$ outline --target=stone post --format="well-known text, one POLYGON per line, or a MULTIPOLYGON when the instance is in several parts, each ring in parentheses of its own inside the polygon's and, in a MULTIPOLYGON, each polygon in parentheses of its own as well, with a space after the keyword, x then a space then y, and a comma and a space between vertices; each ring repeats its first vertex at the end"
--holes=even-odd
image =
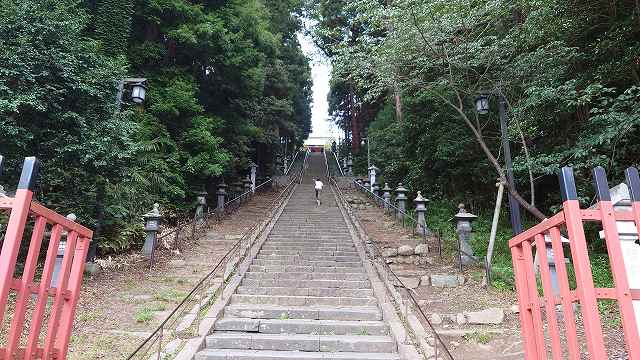
POLYGON ((396 215, 398 220, 404 220, 404 213, 406 210, 406 201, 407 199, 406 194, 408 190, 404 188, 402 183, 399 183, 398 186, 395 191, 396 195, 396 199, 398 211, 396 215))
POLYGON ((342 158, 342 168, 343 172, 345 175, 349 175, 348 172, 347 164, 347 160, 346 158, 342 158))
POLYGON ((252 182, 250 176, 251 175, 247 175, 243 181, 244 187, 244 193, 248 193, 248 194, 245 195, 244 200, 247 201, 250 199, 251 195, 249 192, 251 192, 252 188, 252 182))
POLYGON ((251 188, 252 192, 254 192, 255 194, 256 180, 256 176, 258 165, 253 162, 251 162, 249 166, 250 168, 250 172, 251 188))
POLYGON ((217 212, 221 214, 224 213, 224 205, 226 200, 225 198, 227 194, 226 191, 227 186, 222 179, 222 183, 218 184, 216 195, 217 195, 217 212))
POLYGON ((347 160, 347 173, 349 176, 353 176, 353 161, 350 156, 347 160))
POLYGON ((203 188, 203 190, 197 193, 196 219, 198 222, 202 222, 204 220, 207 203, 206 196, 207 198, 208 193, 203 188))
POLYGON ((371 184, 369 179, 368 178, 364 180, 363 183, 364 188, 368 191, 371 191, 371 184))
POLYGON ((6 193, 2 185, 0 185, 0 198, 5 197, 6 197, 6 193))
POLYGON ((151 259, 153 255, 154 249, 156 245, 157 233, 159 230, 161 218, 162 217, 159 211, 159 203, 154 203, 153 210, 143 216, 145 223, 145 228, 146 236, 144 245, 142 251, 144 256, 151 259))
POLYGON ((426 225, 426 211, 427 213, 426 203, 430 201, 423 197, 420 191, 418 191, 417 196, 414 200, 414 202, 416 205, 416 209, 415 209, 417 216, 416 232, 422 235, 426 235, 430 233, 430 231, 426 225))
MULTIPOLYGON (((57 287, 59 279, 60 270, 63 260, 65 252, 67 242, 68 232, 63 230, 59 243, 57 253, 51 280, 51 287, 57 287)), ((69 220, 75 222, 77 218, 75 214, 71 213, 65 217, 69 220)))
POLYGON ((391 193, 392 189, 389 187, 388 183, 385 183, 383 189, 382 188, 383 194, 382 196, 384 200, 384 207, 385 211, 388 211, 390 209, 391 199, 391 193))
POLYGON ((471 222, 478 217, 466 211, 464 204, 458 204, 459 211, 454 217, 457 222, 456 231, 458 234, 461 253, 460 257, 463 265, 467 265, 471 263, 476 259, 473 253, 473 250, 469 242, 472 229, 471 222))
POLYGON ((283 174, 285 174, 286 176, 286 172, 289 166, 289 161, 288 156, 285 155, 283 161, 283 174))
POLYGON ((369 190, 373 191, 373 187, 375 183, 376 185, 376 177, 380 169, 376 167, 376 166, 372 164, 368 169, 369 173, 369 179, 371 187, 369 190))

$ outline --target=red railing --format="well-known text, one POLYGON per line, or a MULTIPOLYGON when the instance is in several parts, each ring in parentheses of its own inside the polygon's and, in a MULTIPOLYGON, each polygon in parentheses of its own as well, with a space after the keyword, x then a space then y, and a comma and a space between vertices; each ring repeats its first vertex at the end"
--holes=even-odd
POLYGON ((33 201, 33 190, 38 169, 38 162, 34 157, 25 160, 19 185, 14 197, 0 197, 0 212, 10 211, 0 257, 0 333, 6 337, 6 344, 0 343, 0 359, 66 359, 76 307, 79 297, 87 252, 92 236, 92 231, 33 201), (65 250, 54 287, 52 285, 54 269, 60 243, 66 237, 65 250), (31 232, 26 257, 20 256, 24 234, 28 228, 31 232), (42 244, 49 238, 43 267, 39 261, 42 244), (24 260, 21 272, 16 267, 19 258, 24 260), (9 326, 5 329, 5 317, 9 326), (46 329, 42 329, 46 320, 46 329))
MULTIPOLYGON (((617 300, 628 359, 640 360, 640 341, 638 329, 640 318, 640 286, 634 289, 630 288, 628 269, 633 266, 629 253, 623 254, 618 228, 621 221, 635 226, 632 235, 640 235, 640 178, 635 167, 626 170, 626 181, 629 191, 630 211, 618 211, 611 200, 607 179, 603 168, 594 169, 593 174, 598 200, 597 206, 587 210, 580 209, 572 169, 562 168, 560 179, 563 201, 563 211, 513 238, 509 243, 511 250, 519 305, 521 328, 526 359, 580 359, 586 356, 590 359, 604 360, 609 358, 607 351, 598 304, 599 299, 617 300), (595 288, 583 222, 599 222, 605 239, 614 284, 613 288, 595 288), (563 232, 568 239, 569 254, 573 264, 573 272, 565 263, 566 258, 563 246, 563 232), (554 278, 549 262, 547 248, 550 248, 557 275, 557 286, 555 291, 553 284, 554 278), (533 255, 534 247, 540 271, 538 277, 535 272, 533 255), (570 273, 575 275, 575 288, 571 288, 569 278, 570 273), (542 297, 538 288, 542 287, 542 297), (580 305, 578 314, 576 304, 580 305)), ((640 261, 637 257, 632 262, 640 261)))

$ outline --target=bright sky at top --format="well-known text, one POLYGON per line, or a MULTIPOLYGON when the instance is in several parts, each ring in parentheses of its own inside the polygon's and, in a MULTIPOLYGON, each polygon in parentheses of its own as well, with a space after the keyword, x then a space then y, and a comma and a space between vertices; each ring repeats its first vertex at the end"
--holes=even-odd
POLYGON ((329 83, 331 68, 329 62, 321 53, 310 38, 302 33, 298 33, 298 38, 304 53, 310 60, 310 64, 312 68, 313 92, 312 117, 312 132, 309 137, 319 137, 340 136, 341 132, 336 126, 329 121, 328 104, 327 98, 330 88, 329 83))

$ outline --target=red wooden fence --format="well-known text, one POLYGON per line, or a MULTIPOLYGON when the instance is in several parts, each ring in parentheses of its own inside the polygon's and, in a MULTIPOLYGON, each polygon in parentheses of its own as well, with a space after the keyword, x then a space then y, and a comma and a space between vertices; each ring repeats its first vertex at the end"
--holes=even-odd
POLYGON ((622 253, 616 220, 635 223, 636 229, 640 229, 640 178, 635 167, 626 170, 627 185, 630 191, 631 211, 615 211, 611 201, 606 175, 603 168, 594 168, 593 175, 598 201, 595 209, 580 209, 572 169, 564 167, 559 175, 564 208, 561 212, 511 239, 509 245, 511 249, 520 313, 521 328, 526 359, 579 359, 583 356, 599 360, 609 359, 598 306, 598 300, 607 299, 616 300, 619 308, 628 360, 640 360, 640 342, 638 325, 633 306, 633 300, 640 300, 640 289, 631 289, 628 280, 628 276, 622 253), (613 288, 595 288, 593 279, 584 227, 584 222, 598 222, 604 233, 614 284, 613 288), (566 257, 560 235, 565 232, 569 240, 569 255, 572 261, 575 278, 575 289, 570 288, 569 275, 571 271, 565 264, 566 257), (547 245, 552 247, 560 294, 554 293, 547 255, 547 245), (538 279, 534 270, 533 251, 538 255, 540 271, 538 279), (542 297, 538 288, 542 287, 542 297), (574 312, 578 308, 581 313, 574 312))
POLYGON ((38 161, 34 158, 25 159, 19 186, 14 197, 0 197, 0 212, 10 212, 0 256, 0 332, 6 336, 6 343, 0 343, 0 359, 65 359, 66 357, 83 275, 86 256, 92 235, 92 231, 33 201, 33 189, 38 170, 38 161), (52 276, 60 242, 66 233, 66 248, 57 281, 58 287, 51 287, 52 276), (30 237, 23 269, 16 268, 22 242, 26 240, 25 230, 31 230, 30 237), (44 264, 39 260, 42 246, 48 239, 48 244, 44 264), (48 325, 43 329, 45 321, 48 325))

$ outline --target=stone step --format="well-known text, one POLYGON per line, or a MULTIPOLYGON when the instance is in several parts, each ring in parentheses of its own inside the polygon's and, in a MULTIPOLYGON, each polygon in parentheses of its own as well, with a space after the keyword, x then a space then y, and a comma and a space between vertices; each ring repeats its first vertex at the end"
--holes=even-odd
POLYGON ((285 351, 324 352, 356 352, 379 353, 389 353, 395 351, 395 345, 391 337, 387 336, 347 335, 322 335, 300 334, 278 334, 244 333, 233 332, 229 333, 221 333, 217 332, 207 337, 206 342, 207 348, 228 349, 285 351))
POLYGON ((279 240, 267 239, 264 245, 275 246, 308 246, 310 245, 323 247, 340 246, 346 246, 353 245, 352 241, 338 241, 316 240, 301 240, 281 241, 279 240))
POLYGON ((298 280, 276 279, 249 279, 245 278, 242 282, 242 286, 253 287, 276 287, 299 288, 324 288, 347 289, 369 289, 371 288, 369 280, 356 281, 344 280, 298 280))
POLYGON ((320 352, 276 351, 243 350, 225 349, 206 349, 199 352, 196 357, 196 360, 333 360, 400 360, 397 354, 371 353, 350 353, 344 352, 340 353, 320 352))
POLYGON ((252 263, 253 265, 264 266, 285 266, 289 265, 302 266, 325 267, 346 267, 351 268, 362 267, 362 263, 358 260, 349 262, 350 261, 340 261, 340 258, 336 257, 335 259, 329 260, 310 260, 299 257, 297 259, 293 258, 286 260, 282 260, 263 258, 254 259, 252 263))
POLYGON ((359 260, 358 254, 355 250, 351 251, 337 251, 333 250, 323 251, 317 251, 295 250, 280 250, 266 251, 263 247, 258 255, 258 258, 272 256, 276 255, 279 256, 308 256, 306 257, 317 256, 321 257, 330 256, 357 257, 359 260))
POLYGON ((250 271, 245 274, 245 278, 249 279, 272 280, 276 279, 281 280, 347 280, 360 281, 367 280, 368 278, 366 273, 331 273, 309 272, 258 272, 250 271))
POLYGON ((306 250, 311 251, 337 251, 341 252, 346 251, 354 251, 355 247, 354 245, 350 245, 326 246, 318 246, 313 244, 303 245, 299 245, 275 246, 265 243, 260 251, 269 252, 280 250, 295 251, 302 251, 306 250))
POLYGON ((255 295, 233 294, 231 300, 231 304, 262 304, 286 306, 372 306, 377 304, 376 298, 371 297, 336 297, 314 296, 303 296, 255 295))
POLYGON ((225 317, 215 322, 215 331, 234 331, 255 332, 277 334, 307 334, 330 335, 388 335, 388 326, 382 321, 352 321, 330 320, 290 319, 262 319, 240 318, 227 318, 225 317))
POLYGON ((279 231, 279 230, 296 231, 324 231, 334 233, 338 233, 343 234, 348 233, 343 228, 344 224, 327 225, 323 223, 318 224, 306 223, 305 224, 295 225, 288 225, 282 224, 274 226, 274 230, 279 231))
POLYGON ((269 233, 269 238, 297 238, 307 236, 311 236, 327 238, 348 239, 350 240, 351 238, 349 234, 344 232, 333 232, 318 230, 301 231, 285 230, 275 230, 269 233))
POLYGON ((375 306, 363 306, 360 304, 357 306, 337 308, 334 306, 285 306, 262 304, 230 304, 224 310, 225 317, 264 319, 299 319, 322 320, 363 321, 375 321, 382 320, 382 315, 379 309, 375 306))
POLYGON ((287 296, 302 296, 325 297, 349 297, 360 298, 371 297, 374 295, 372 289, 351 289, 329 288, 321 288, 315 287, 311 288, 297 287, 261 287, 241 286, 237 288, 236 293, 246 295, 264 295, 287 296))
POLYGON ((285 265, 264 266, 258 265, 250 265, 249 270, 253 272, 300 272, 333 273, 364 273, 365 269, 361 266, 362 267, 345 267, 343 266, 339 267, 317 266, 307 266, 285 265))

